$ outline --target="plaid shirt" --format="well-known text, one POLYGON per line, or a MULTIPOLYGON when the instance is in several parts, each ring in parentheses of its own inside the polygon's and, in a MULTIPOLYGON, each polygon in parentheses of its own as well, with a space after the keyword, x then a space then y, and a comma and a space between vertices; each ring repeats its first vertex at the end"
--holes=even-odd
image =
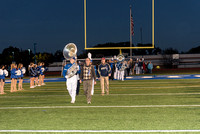
POLYGON ((80 79, 83 80, 90 80, 94 79, 96 82, 96 76, 94 68, 92 65, 88 66, 84 65, 82 69, 80 79))

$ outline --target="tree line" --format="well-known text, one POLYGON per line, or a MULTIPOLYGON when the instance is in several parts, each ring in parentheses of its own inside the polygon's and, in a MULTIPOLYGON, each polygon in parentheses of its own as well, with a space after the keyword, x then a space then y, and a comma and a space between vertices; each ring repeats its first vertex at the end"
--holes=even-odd
MULTIPOLYGON (((25 65, 23 66, 28 66, 30 62, 34 62, 36 58, 36 62, 44 62, 46 66, 47 65, 53 62, 60 62, 64 60, 63 54, 62 50, 58 50, 54 53, 45 52, 41 53, 36 53, 36 55, 30 50, 23 50, 16 47, 10 46, 9 47, 4 49, 0 55, 0 64, 9 65, 14 61, 14 62, 18 63, 22 63, 25 65)), ((176 49, 172 48, 168 48, 163 50, 160 48, 155 46, 155 48, 153 49, 133 49, 133 55, 145 55, 170 54, 189 53, 191 54, 196 53, 200 53, 200 46, 195 48, 191 48, 189 51, 185 52, 180 52, 176 49)), ((112 56, 117 55, 119 54, 119 50, 115 49, 111 50, 107 50, 105 49, 103 50, 92 50, 82 51, 82 53, 78 55, 78 58, 82 58, 80 59, 87 57, 88 52, 92 53, 92 58, 100 58, 104 56, 112 56)), ((120 42, 118 43, 108 43, 95 45, 94 48, 97 47, 129 47, 131 43, 127 42, 120 42)), ((153 46, 150 44, 138 44, 136 46, 140 47, 149 46, 153 46)), ((128 56, 130 52, 130 50, 128 49, 126 50, 122 50, 123 53, 127 53, 128 56)))

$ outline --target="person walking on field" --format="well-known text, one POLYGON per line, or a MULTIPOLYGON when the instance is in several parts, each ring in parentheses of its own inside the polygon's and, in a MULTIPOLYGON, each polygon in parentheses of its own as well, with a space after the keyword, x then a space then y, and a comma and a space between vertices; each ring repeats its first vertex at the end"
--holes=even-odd
POLYGON ((111 76, 111 68, 109 64, 105 62, 105 58, 104 57, 101 59, 101 63, 98 68, 98 72, 100 77, 101 91, 101 95, 103 96, 105 92, 104 89, 104 81, 105 83, 105 88, 108 96, 109 94, 109 76, 111 76))
POLYGON ((75 62, 76 58, 74 57, 73 56, 70 60, 70 63, 66 64, 63 71, 63 75, 66 79, 66 83, 67 89, 69 93, 69 94, 71 97, 71 103, 74 104, 76 99, 76 95, 77 83, 77 74, 80 74, 80 70, 78 64, 77 66, 75 62), (76 70, 77 70, 77 72, 73 72, 76 70))
POLYGON ((93 81, 94 79, 94 86, 96 83, 96 76, 95 72, 94 67, 95 66, 91 65, 91 61, 90 58, 86 58, 85 63, 81 70, 80 79, 80 83, 84 82, 83 83, 83 87, 84 93, 87 99, 87 103, 90 104, 91 104, 91 100, 92 96, 91 93, 93 81))

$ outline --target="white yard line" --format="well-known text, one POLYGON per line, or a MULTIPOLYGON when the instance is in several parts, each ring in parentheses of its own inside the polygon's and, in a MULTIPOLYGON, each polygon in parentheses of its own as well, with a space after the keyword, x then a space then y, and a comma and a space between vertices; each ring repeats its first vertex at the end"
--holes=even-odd
POLYGON ((64 133, 62 132, 69 133, 78 133, 76 132, 85 133, 106 133, 104 132, 109 133, 159 133, 157 132, 162 133, 168 133, 183 132, 200 132, 200 130, 0 130, 0 133, 11 132, 22 132, 20 133, 24 132, 29 133, 33 132, 38 133, 45 133, 43 132, 50 133, 64 133))
POLYGON ((2 109, 55 109, 60 108, 60 109, 64 108, 62 109, 67 108, 163 108, 161 107, 165 108, 178 107, 200 107, 200 105, 135 105, 131 106, 48 106, 32 107, 0 107, 0 111, 2 109))
MULTIPOLYGON (((145 94, 108 94, 111 96, 170 96, 185 95, 200 95, 200 93, 149 93, 149 94, 147 93, 145 94)), ((68 96, 67 92, 65 95, 43 95, 27 96, 0 96, 0 100, 2 98, 28 98, 32 97, 30 98, 46 97, 55 97, 68 96)), ((94 96, 98 96, 101 94, 94 94, 94 96)), ((81 96, 85 96, 83 95, 78 95, 81 96)))

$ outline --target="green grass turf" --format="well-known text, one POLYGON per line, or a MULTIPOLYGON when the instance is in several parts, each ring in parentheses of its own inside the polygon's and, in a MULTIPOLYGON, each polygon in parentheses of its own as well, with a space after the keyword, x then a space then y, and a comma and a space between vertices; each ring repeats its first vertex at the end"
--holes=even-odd
MULTIPOLYGON (((0 109, 0 130, 191 130, 200 129, 199 120, 200 122, 200 107, 165 107, 157 108, 153 107, 145 108, 102 108, 96 108, 45 108, 23 109, 0 109)), ((118 81, 110 81, 110 95, 101 96, 99 81, 95 87, 95 94, 92 98, 92 104, 88 106, 123 106, 148 105, 200 105, 200 94, 194 94, 196 93, 200 93, 200 79, 182 80, 142 80, 118 81)), ((7 94, 0 96, 0 107, 32 107, 55 106, 87 106, 86 99, 83 94, 82 85, 81 88, 80 95, 76 97, 76 104, 70 104, 70 97, 66 89, 65 82, 56 82, 54 83, 46 83, 47 85, 33 89, 30 89, 28 84, 24 84, 24 91, 20 91, 15 93, 10 93, 10 84, 5 84, 5 90, 7 94)))

